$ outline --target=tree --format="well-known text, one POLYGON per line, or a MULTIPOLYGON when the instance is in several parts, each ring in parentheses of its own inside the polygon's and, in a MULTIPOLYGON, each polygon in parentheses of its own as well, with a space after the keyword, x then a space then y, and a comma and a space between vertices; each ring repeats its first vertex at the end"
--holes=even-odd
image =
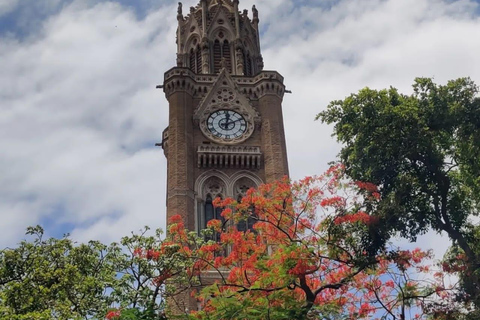
POLYGON ((122 238, 120 244, 103 245, 97 242, 77 245, 69 238, 43 240, 43 230, 39 227, 29 228, 27 233, 37 236, 32 242, 22 241, 17 248, 0 250, 0 317, 11 319, 97 319, 120 320, 167 320, 165 299, 173 306, 177 295, 190 291, 201 305, 201 310, 182 313, 170 312, 169 319, 378 319, 387 320, 427 319, 426 312, 434 312, 439 316, 448 316, 456 309, 453 299, 456 287, 450 287, 443 282, 443 271, 432 274, 428 253, 417 249, 410 251, 387 247, 375 256, 368 255, 360 241, 379 220, 365 212, 365 208, 381 201, 377 188, 369 183, 355 183, 344 179, 343 167, 336 166, 320 177, 309 177, 297 182, 281 181, 249 190, 241 201, 215 199, 215 206, 223 208, 223 220, 211 220, 201 236, 186 229, 180 216, 172 216, 166 237, 159 231, 149 236, 145 232, 122 238), (253 220, 253 228, 246 229, 237 227, 253 220), (212 282, 211 273, 216 273, 217 281, 212 282), (428 279, 418 274, 431 274, 428 279))
POLYGON ((413 95, 400 94, 395 88, 376 90, 366 88, 342 100, 331 102, 325 111, 318 114, 317 118, 329 124, 334 124, 334 134, 340 142, 344 144, 339 156, 347 174, 354 180, 371 182, 379 187, 381 202, 367 207, 367 211, 379 218, 379 227, 372 229, 365 243, 372 255, 391 237, 398 232, 403 236, 413 240, 430 229, 446 233, 465 255, 468 267, 465 274, 469 277, 471 285, 466 289, 470 298, 480 294, 480 254, 478 228, 470 218, 479 214, 480 202, 480 103, 478 88, 470 78, 462 78, 449 82, 445 85, 437 85, 431 79, 417 78, 413 85, 413 95))
POLYGON ((123 310, 123 319, 163 319, 165 292, 165 287, 162 278, 176 274, 176 267, 183 271, 185 267, 185 262, 179 261, 173 256, 165 252, 160 256, 150 248, 161 246, 163 240, 160 229, 152 236, 146 236, 147 228, 140 234, 122 238, 120 244, 114 243, 108 246, 95 241, 77 245, 66 235, 62 239, 51 238, 43 240, 43 229, 38 226, 27 228, 27 234, 34 236, 33 241, 22 241, 15 249, 7 248, 0 251, 0 318, 16 320, 85 319, 104 319, 106 315, 114 316, 116 311, 109 311, 114 306, 123 310))
POLYGON ((107 309, 111 302, 105 294, 105 290, 112 287, 116 276, 115 272, 106 255, 107 247, 98 242, 93 241, 77 246, 67 237, 59 239, 43 239, 43 229, 39 226, 28 228, 27 233, 36 237, 32 242, 22 241, 16 249, 5 249, 0 252, 0 317, 4 319, 74 319, 85 318, 107 309))
MULTIPOLYGON (((287 180, 261 186, 258 190, 250 189, 241 201, 215 199, 215 206, 224 208, 222 215, 224 220, 210 220, 204 237, 196 237, 187 233, 179 216, 175 216, 168 226, 171 240, 178 245, 178 253, 193 262, 186 272, 190 277, 190 287, 199 289, 197 296, 203 310, 184 316, 193 319, 366 319, 378 315, 378 320, 383 315, 383 319, 406 319, 407 310, 423 310, 442 294, 453 289, 440 284, 442 277, 425 282, 409 274, 412 268, 418 272, 429 272, 427 267, 421 266, 429 254, 418 250, 385 250, 374 257, 367 255, 359 239, 369 230, 368 226, 375 225, 377 221, 365 212, 361 200, 368 199, 370 203, 379 202, 379 195, 375 186, 367 183, 355 183, 343 180, 341 167, 337 167, 318 177, 310 177, 298 182, 291 183, 287 180), (241 231, 237 228, 238 224, 249 219, 256 221, 251 230, 241 231), (208 273, 216 272, 218 280, 213 284, 203 277, 208 273), (355 196, 361 189, 364 193, 362 198, 355 196), (221 241, 204 240, 213 238, 221 241), (219 237, 211 237, 215 232, 219 237)), ((427 319, 421 312, 410 319, 427 319)))

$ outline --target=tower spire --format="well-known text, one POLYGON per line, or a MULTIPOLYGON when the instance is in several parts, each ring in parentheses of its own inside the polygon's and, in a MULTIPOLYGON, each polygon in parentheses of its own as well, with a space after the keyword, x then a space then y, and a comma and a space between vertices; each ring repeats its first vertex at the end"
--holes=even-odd
POLYGON ((257 62, 262 60, 260 49, 258 26, 258 12, 255 5, 252 9, 253 17, 252 21, 248 16, 248 10, 244 10, 242 15, 239 11, 239 0, 200 0, 196 6, 191 7, 188 15, 184 17, 182 11, 182 4, 179 2, 177 16, 178 23, 177 38, 177 66, 188 68, 198 74, 218 74, 221 68, 220 61, 225 58, 227 71, 234 75, 252 76, 263 70, 263 65, 257 62))

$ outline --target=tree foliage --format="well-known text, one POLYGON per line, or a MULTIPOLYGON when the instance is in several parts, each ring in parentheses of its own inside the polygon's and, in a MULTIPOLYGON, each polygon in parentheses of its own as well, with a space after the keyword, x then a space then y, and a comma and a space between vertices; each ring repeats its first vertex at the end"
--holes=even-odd
POLYGON ((384 247, 377 255, 369 255, 360 239, 364 239, 380 221, 366 210, 377 205, 382 201, 376 185, 345 180, 342 166, 338 166, 317 177, 309 177, 297 182, 285 180, 248 190, 242 199, 215 199, 215 206, 223 208, 222 219, 209 221, 207 229, 200 235, 185 229, 181 216, 176 215, 170 220, 166 237, 159 232, 148 236, 147 231, 122 238, 120 244, 103 245, 97 242, 77 245, 69 238, 43 240, 43 230, 39 227, 29 229, 29 233, 36 236, 33 241, 22 241, 17 248, 0 250, 0 317, 11 319, 70 319, 153 320, 170 319, 374 319, 390 320, 428 319, 427 313, 447 316, 457 309, 454 303, 456 288, 444 282, 445 270, 434 270, 429 252, 384 247), (184 304, 186 293, 191 293, 193 301, 201 306, 201 310, 188 310, 191 301, 184 304), (245 231, 239 225, 249 225, 254 222, 253 227, 245 231))
POLYGON ((71 240, 66 237, 58 239, 43 240, 43 230, 40 226, 28 229, 27 233, 36 237, 33 242, 22 241, 16 249, 5 249, 0 252, 0 314, 3 319, 49 319, 53 318, 64 319, 71 317, 84 318, 99 310, 104 310, 110 303, 105 297, 105 290, 111 286, 115 280, 115 273, 105 256, 106 247, 98 242, 93 242, 76 246, 71 240))
MULTIPOLYGON (((132 310, 123 312, 126 319, 160 319, 164 309, 163 298, 164 285, 157 278, 167 269, 171 269, 177 262, 167 255, 163 255, 161 259, 147 260, 133 252, 137 248, 150 248, 162 242, 159 230, 155 236, 146 236, 145 233, 122 238, 120 244, 114 243, 108 246, 96 241, 77 245, 68 236, 58 239, 54 238, 44 239, 42 227, 28 227, 27 234, 35 238, 31 241, 24 240, 15 249, 7 248, 0 251, 0 318, 16 320, 85 319, 103 319, 112 307, 132 310)), ((183 270, 184 264, 178 264, 183 270)))
POLYGON ((342 100, 331 102, 327 109, 316 117, 334 126, 334 135, 344 145, 340 153, 340 160, 345 166, 346 173, 355 180, 370 182, 378 186, 382 201, 366 210, 379 218, 380 227, 372 230, 367 243, 371 253, 382 247, 387 240, 398 232, 403 236, 413 240, 430 229, 446 233, 465 255, 468 267, 464 274, 470 279, 470 285, 464 288, 472 299, 480 293, 479 271, 480 259, 478 228, 471 220, 472 216, 478 216, 480 203, 480 100, 478 96, 478 88, 470 78, 462 78, 449 82, 445 85, 437 85, 429 78, 417 78, 413 85, 413 95, 400 94, 395 88, 380 90, 364 89, 342 100))
POLYGON ((378 221, 364 211, 366 206, 381 201, 375 185, 365 183, 354 183, 342 179, 342 169, 336 166, 320 177, 310 177, 298 182, 283 181, 261 186, 258 190, 250 189, 241 201, 216 199, 215 206, 224 208, 222 215, 224 219, 210 221, 205 236, 219 241, 196 238, 188 235, 179 216, 175 216, 168 227, 174 243, 180 244, 178 252, 193 262, 187 273, 191 275, 189 286, 199 290, 196 296, 202 307, 200 311, 191 313, 188 318, 195 319, 375 319, 426 319, 427 315, 422 312, 427 309, 441 311, 435 304, 438 299, 450 300, 453 288, 443 284, 443 274, 438 272, 437 277, 417 278, 418 274, 434 272, 425 264, 429 257, 428 252, 390 249, 373 256, 367 255, 360 240, 378 221), (251 230, 240 231, 237 224, 252 219, 256 222, 251 230), (207 276, 213 272, 218 280, 213 285, 207 276), (363 197, 357 196, 361 190, 363 197))

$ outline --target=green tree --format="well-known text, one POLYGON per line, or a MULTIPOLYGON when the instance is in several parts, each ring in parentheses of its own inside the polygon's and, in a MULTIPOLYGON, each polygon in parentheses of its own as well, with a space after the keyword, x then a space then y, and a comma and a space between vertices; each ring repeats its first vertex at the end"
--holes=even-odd
POLYGON ((343 145, 339 156, 348 175, 355 180, 370 182, 378 186, 382 201, 369 207, 369 211, 380 218, 380 227, 371 230, 370 237, 364 240, 371 254, 381 247, 391 236, 397 233, 412 240, 430 229, 448 234, 454 244, 464 252, 468 267, 464 274, 470 278, 468 293, 471 297, 479 296, 480 288, 479 280, 480 258, 479 238, 475 231, 476 226, 470 218, 479 214, 480 186, 480 100, 478 96, 478 88, 470 78, 462 78, 449 82, 445 85, 437 85, 429 78, 417 78, 413 85, 413 95, 400 94, 395 88, 380 90, 364 89, 342 100, 331 102, 326 110, 318 114, 317 118, 329 124, 334 124, 334 134, 343 145))
POLYGON ((0 251, 0 318, 16 320, 85 319, 103 319, 113 307, 123 309, 122 319, 163 319, 165 292, 165 275, 172 276, 182 272, 185 268, 185 262, 180 260, 174 251, 165 250, 161 255, 151 248, 162 246, 164 241, 160 229, 152 236, 146 236, 147 228, 141 233, 122 238, 120 244, 114 243, 108 246, 96 241, 91 241, 86 244, 76 244, 67 235, 59 239, 54 238, 44 239, 44 230, 39 226, 27 228, 27 234, 34 237, 32 241, 23 240, 16 248, 7 248, 0 251))
POLYGON ((0 250, 0 319, 76 319, 85 318, 106 310, 111 302, 105 291, 115 283, 116 273, 108 257, 106 246, 95 241, 75 246, 72 240, 65 236, 60 239, 51 238, 43 240, 43 229, 38 226, 28 228, 27 233, 36 237, 32 242, 22 241, 17 248, 0 250))

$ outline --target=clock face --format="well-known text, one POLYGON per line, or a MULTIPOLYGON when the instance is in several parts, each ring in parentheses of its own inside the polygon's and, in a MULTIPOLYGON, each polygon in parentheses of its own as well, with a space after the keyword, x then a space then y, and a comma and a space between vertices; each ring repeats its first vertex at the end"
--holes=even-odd
POLYGON ((245 119, 238 113, 234 111, 230 110, 219 110, 214 112, 208 117, 207 122, 207 128, 213 135, 226 141, 235 139, 241 137, 247 130, 247 123, 245 119))

